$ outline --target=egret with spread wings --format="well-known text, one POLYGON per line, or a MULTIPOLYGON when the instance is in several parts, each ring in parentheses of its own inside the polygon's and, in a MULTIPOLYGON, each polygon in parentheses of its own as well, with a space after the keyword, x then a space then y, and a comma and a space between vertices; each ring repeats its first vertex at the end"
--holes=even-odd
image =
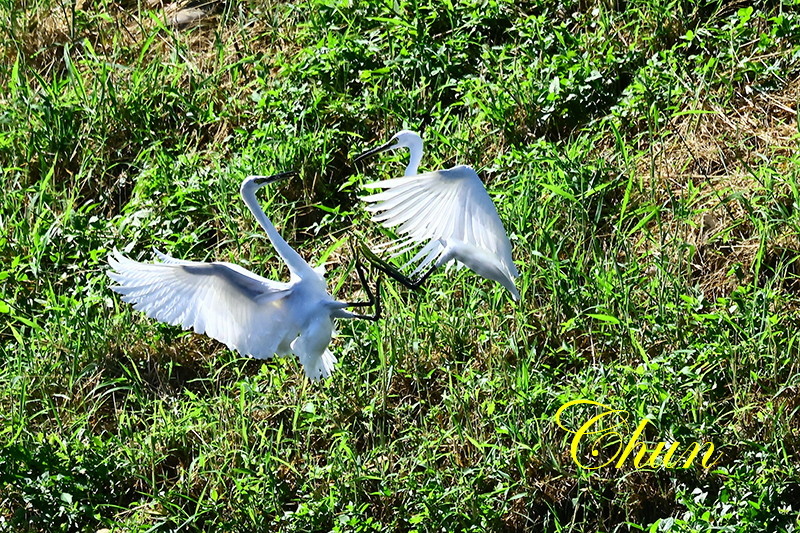
POLYGON ((338 359, 327 349, 333 334, 333 318, 361 318, 377 320, 380 315, 379 286, 377 299, 372 296, 357 258, 355 268, 369 298, 367 302, 343 302, 335 300, 327 291, 323 267, 313 268, 283 239, 259 205, 255 193, 260 187, 296 173, 290 172, 267 177, 252 175, 243 181, 240 192, 245 203, 267 234, 277 252, 289 268, 291 281, 285 283, 263 278, 237 265, 225 262, 196 262, 176 259, 156 251, 160 263, 142 263, 130 259, 115 250, 109 261, 111 268, 107 275, 118 284, 111 287, 122 299, 152 318, 206 335, 220 341, 241 354, 263 359, 278 355, 297 354, 308 378, 317 379, 330 376, 338 359), (345 308, 375 305, 375 316, 358 315, 345 308))
POLYGON ((355 162, 376 153, 405 147, 409 149, 410 159, 403 177, 366 184, 365 188, 383 191, 361 198, 371 204, 366 209, 374 214, 372 219, 397 233, 400 237, 385 248, 395 256, 422 246, 406 265, 418 264, 410 276, 417 276, 432 264, 429 270, 413 281, 370 252, 364 251, 376 266, 397 280, 412 288, 417 288, 439 267, 453 260, 457 261, 485 278, 496 281, 508 290, 515 301, 519 300, 519 293, 513 281, 519 274, 511 256, 511 245, 494 204, 477 174, 471 167, 460 165, 451 168, 421 174, 417 174, 422 155, 423 145, 421 137, 415 132, 404 130, 395 135, 386 143, 356 157, 355 162))

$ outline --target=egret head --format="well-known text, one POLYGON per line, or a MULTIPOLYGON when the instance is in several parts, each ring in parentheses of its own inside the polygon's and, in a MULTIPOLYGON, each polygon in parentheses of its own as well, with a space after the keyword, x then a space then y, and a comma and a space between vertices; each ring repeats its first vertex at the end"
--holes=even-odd
POLYGON ((294 171, 288 171, 268 176, 252 175, 247 177, 243 182, 241 188, 242 193, 247 191, 252 192, 270 183, 298 175, 298 172, 294 171))
POLYGON ((354 163, 369 156, 385 151, 389 151, 404 147, 413 152, 421 152, 423 143, 419 134, 409 130, 402 130, 394 135, 387 143, 362 153, 355 158, 354 163))

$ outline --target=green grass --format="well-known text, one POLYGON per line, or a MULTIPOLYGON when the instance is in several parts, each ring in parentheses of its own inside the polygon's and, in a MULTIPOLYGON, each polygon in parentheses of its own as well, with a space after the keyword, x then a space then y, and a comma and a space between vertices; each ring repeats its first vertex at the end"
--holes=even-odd
MULTIPOLYGON (((800 19, 795 2, 724 4, 659 0, 615 2, 399 2, 212 3, 201 25, 177 32, 153 3, 36 1, 0 5, 0 162, 3 190, 0 209, 0 531, 457 531, 792 531, 798 529, 800 341, 800 162, 796 111, 800 92, 800 19), (423 170, 468 163, 480 172, 512 239, 522 301, 515 306, 503 289, 463 270, 437 273, 421 294, 384 282, 381 322, 342 321, 332 347, 340 362, 329 381, 310 384, 293 357, 262 362, 239 357, 216 342, 145 318, 108 289, 106 256, 115 247, 149 261, 152 246, 184 259, 233 261, 273 279, 286 279, 287 272, 237 194, 244 176, 296 169, 302 177, 261 194, 262 204, 288 241, 313 263, 329 251, 328 277, 342 299, 358 288, 346 245, 347 236, 377 242, 384 238, 359 205, 360 184, 402 173, 401 157, 384 156, 354 168, 351 157, 403 127, 422 130, 426 145, 423 170), (648 417, 647 443, 712 441, 724 456, 712 469, 580 469, 569 456, 570 436, 552 420, 561 404, 581 397, 629 412, 629 424, 648 417)), ((613 454, 616 441, 599 442, 600 454, 613 454)))

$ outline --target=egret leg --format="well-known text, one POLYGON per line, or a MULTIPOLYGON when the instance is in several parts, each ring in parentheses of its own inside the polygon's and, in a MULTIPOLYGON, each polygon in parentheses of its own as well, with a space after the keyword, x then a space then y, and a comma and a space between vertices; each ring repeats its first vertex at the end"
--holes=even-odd
POLYGON ((433 273, 441 265, 438 261, 433 264, 425 274, 424 274, 414 282, 417 287, 421 286, 433 273))
POLYGON ((415 291, 419 290, 421 286, 440 265, 438 261, 420 277, 416 280, 412 280, 384 260, 377 256, 363 244, 361 249, 363 254, 375 267, 406 287, 415 291))
POLYGON ((361 250, 362 253, 372 265, 406 287, 415 290, 417 289, 409 278, 405 276, 388 263, 377 256, 363 244, 361 250))
MULTIPOLYGON (((377 296, 371 291, 363 271, 363 266, 360 255, 355 254, 356 258, 355 263, 355 268, 359 279, 363 289, 367 294, 368 300, 363 302, 346 302, 347 307, 367 307, 374 306, 375 311, 373 315, 364 315, 354 314, 353 317, 375 321, 379 320, 382 314, 382 310, 380 298, 380 291, 381 277, 376 282, 376 292, 377 296)), ((351 250, 353 249, 351 244, 351 250)))

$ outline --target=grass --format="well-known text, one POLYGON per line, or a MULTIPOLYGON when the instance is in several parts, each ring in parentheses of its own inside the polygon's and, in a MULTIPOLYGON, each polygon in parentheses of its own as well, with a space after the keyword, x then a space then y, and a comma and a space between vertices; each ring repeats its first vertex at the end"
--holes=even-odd
MULTIPOLYGON (((798 101, 800 97, 800 19, 795 2, 742 4, 662 0, 616 2, 342 2, 338 1, 207 3, 198 24, 178 30, 169 23, 177 5, 102 1, 89 4, 37 0, 1 5, 0 165, 4 192, 0 204, 0 531, 434 531, 792 531, 798 528, 800 342, 798 101), (264 193, 261 203, 289 242, 313 263, 326 254, 331 284, 343 298, 357 290, 346 239, 383 239, 359 205, 360 184, 401 173, 400 155, 353 167, 352 156, 404 127, 424 131, 426 170, 467 162, 480 172, 512 239, 522 301, 515 306, 503 289, 462 270, 436 274, 423 294, 384 283, 385 318, 378 323, 343 321, 332 348, 341 362, 330 380, 310 384, 293 358, 262 362, 239 357, 215 341, 148 320, 108 291, 106 256, 115 247, 147 260, 153 246, 182 258, 233 261, 273 279, 285 279, 286 271, 236 193, 244 175, 298 169, 302 177, 264 193), (583 397, 629 413, 629 424, 648 418, 647 443, 712 441, 723 453, 713 468, 580 469, 570 455, 570 435, 553 422, 560 405, 583 397)), ((609 439, 578 449, 584 463, 612 456, 619 442, 609 439)), ((592 413, 586 409, 566 418, 576 428, 592 413)))

